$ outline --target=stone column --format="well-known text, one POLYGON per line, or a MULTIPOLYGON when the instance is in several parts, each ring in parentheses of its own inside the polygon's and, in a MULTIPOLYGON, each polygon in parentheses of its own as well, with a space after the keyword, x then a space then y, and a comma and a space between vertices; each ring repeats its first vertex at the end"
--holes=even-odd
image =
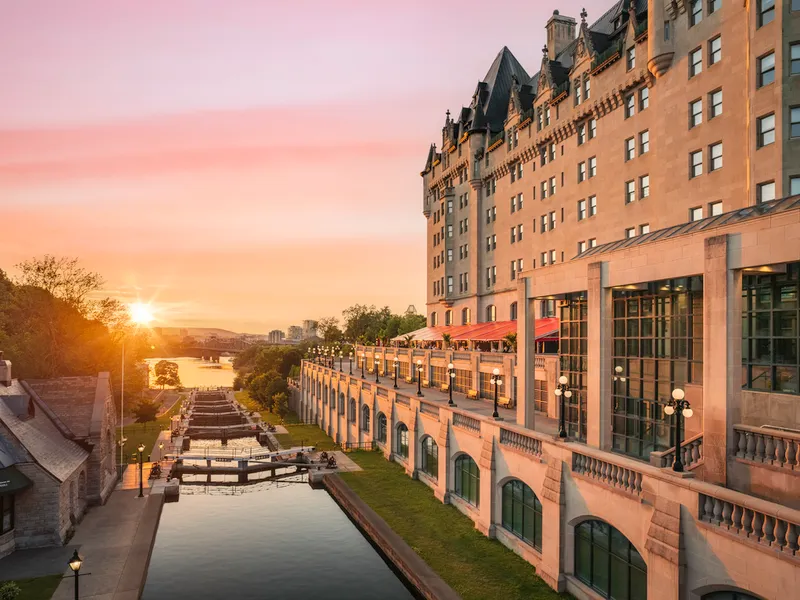
MULTIPOLYGON (((391 404, 388 413, 385 413, 387 422, 386 429, 386 439, 384 451, 384 455, 387 459, 391 459, 391 457, 394 445, 394 427, 395 423, 394 406, 391 404)), ((379 406, 379 403, 376 392, 374 396, 376 406, 379 406)))
POLYGON ((530 277, 524 277, 518 285, 517 359, 517 392, 516 423, 531 429, 535 428, 534 391, 535 369, 535 318, 534 301, 528 298, 532 285, 530 277))
MULTIPOLYGON (((484 439, 478 463, 480 475, 479 490, 479 517, 475 524, 476 528, 489 538, 495 538, 494 510, 495 496, 494 492, 496 475, 493 448, 494 435, 491 434, 484 439)), ((499 428, 495 427, 492 433, 496 431, 499 438, 499 428)))
POLYGON ((537 574, 552 588, 560 592, 565 591, 565 581, 563 573, 563 550, 564 510, 565 501, 562 486, 562 471, 563 465, 562 458, 557 456, 547 456, 548 465, 543 486, 542 502, 543 514, 549 516, 543 519, 542 528, 542 546, 544 550, 541 563, 537 570, 537 574))
POLYGON ((409 454, 405 468, 406 473, 413 479, 417 479, 416 464, 416 459, 418 439, 417 430, 417 422, 418 418, 417 411, 419 406, 419 402, 412 402, 412 408, 413 412, 409 423, 407 424, 408 428, 408 452, 409 454))
POLYGON ((588 314, 587 319, 588 337, 587 360, 588 365, 586 401, 587 409, 587 445, 606 450, 611 449, 611 436, 613 403, 611 386, 613 382, 612 349, 612 291, 607 285, 607 264, 600 262, 588 264, 587 281, 588 286, 587 295, 588 314))
POLYGON ((440 423, 440 429, 436 441, 438 448, 438 471, 437 486, 434 491, 435 497, 445 504, 449 503, 450 450, 449 437, 449 425, 451 413, 445 413, 440 410, 440 419, 444 418, 440 423))
POLYGON ((705 481, 725 485, 727 480, 726 450, 729 440, 735 440, 732 430, 740 396, 741 368, 741 313, 742 309, 741 290, 741 272, 727 269, 728 235, 706 238, 704 246, 703 307, 704 334, 703 345, 703 437, 704 471, 705 481))

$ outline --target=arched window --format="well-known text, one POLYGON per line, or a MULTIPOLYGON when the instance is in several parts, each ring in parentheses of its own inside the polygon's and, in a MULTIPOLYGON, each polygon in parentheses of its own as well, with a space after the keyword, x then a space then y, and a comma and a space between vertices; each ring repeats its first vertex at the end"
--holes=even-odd
POLYGON ((701 600, 759 600, 758 598, 744 591, 738 590, 720 590, 703 595, 701 600))
POLYGON ((453 311, 448 309, 445 313, 445 326, 449 326, 453 325, 453 311))
POLYGON ((542 546, 542 504, 531 488, 521 481, 515 479, 506 483, 502 489, 502 527, 514 534, 541 552, 542 546))
POLYGON ((490 305, 486 307, 486 321, 489 322, 495 322, 496 320, 496 309, 495 305, 490 305))
POLYGON ((471 312, 469 308, 463 308, 462 311, 461 315, 462 319, 462 323, 463 325, 467 325, 471 323, 471 312))
POLYGON ((409 447, 408 443, 409 435, 408 429, 406 425, 400 422, 396 429, 397 436, 395 447, 396 453, 405 458, 408 458, 409 454, 409 447))
POLYGON ((361 422, 361 426, 363 431, 368 432, 370 431, 370 411, 368 405, 363 405, 361 411, 362 409, 361 422))
POLYGON ((379 413, 377 420, 377 440, 385 444, 387 440, 387 418, 383 413, 379 413))
POLYGON ((328 402, 328 388, 326 385, 324 388, 323 400, 323 404, 327 404, 328 402))
POLYGON ((647 567, 640 554, 624 535, 607 523, 597 520, 587 520, 575 527, 575 575, 582 581, 607 598, 628 598, 632 600, 647 600, 647 567))
POLYGON ((435 311, 430 314, 430 326, 433 327, 438 325, 438 316, 436 312, 435 311))
POLYGON ((349 406, 348 419, 349 421, 354 422, 356 418, 356 402, 354 398, 351 398, 349 402, 349 406))
POLYGON ((510 320, 517 320, 518 318, 518 306, 517 302, 512 302, 510 306, 510 320))
POLYGON ((455 494, 475 506, 479 506, 479 493, 480 473, 477 465, 469 455, 463 454, 455 460, 455 494))
POLYGON ((421 443, 421 468, 423 472, 437 480, 438 478, 438 446, 431 436, 426 436, 421 443))
POLYGON ((336 406, 336 392, 332 387, 330 390, 330 399, 331 409, 335 410, 336 406))

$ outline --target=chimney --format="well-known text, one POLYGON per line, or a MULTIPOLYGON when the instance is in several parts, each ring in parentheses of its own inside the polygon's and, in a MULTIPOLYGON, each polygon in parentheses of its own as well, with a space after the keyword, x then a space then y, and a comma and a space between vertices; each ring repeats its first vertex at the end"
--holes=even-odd
POLYGON ((554 10, 553 15, 546 24, 548 57, 552 62, 560 52, 576 38, 576 21, 573 17, 561 16, 558 10, 554 10))
POLYGON ((3 359, 3 351, 0 351, 0 384, 4 385, 7 387, 11 386, 12 379, 11 374, 11 362, 3 359))

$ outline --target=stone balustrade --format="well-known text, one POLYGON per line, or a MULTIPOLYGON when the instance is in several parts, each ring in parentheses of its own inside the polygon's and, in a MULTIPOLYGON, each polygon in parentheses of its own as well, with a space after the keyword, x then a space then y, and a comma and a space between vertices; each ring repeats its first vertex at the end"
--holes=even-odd
MULTIPOLYGON (((685 441, 681 445, 681 459, 682 463, 686 469, 691 470, 702 464, 703 452, 703 435, 701 433, 685 441)), ((672 467, 675 456, 675 448, 673 447, 661 452, 651 452, 650 459, 651 464, 660 468, 672 467)))
MULTIPOLYGON (((426 414, 435 415, 438 419, 439 413, 439 407, 435 405, 425 402, 421 401, 419 402, 420 412, 426 414)), ((398 400, 400 397, 398 395, 398 400)))
POLYGON ((542 452, 542 440, 514 431, 501 427, 499 440, 500 444, 505 445, 516 450, 536 456, 541 456, 542 452))
POLYGON ((442 359, 446 358, 446 355, 444 351, 431 350, 431 357, 434 358, 442 359))
MULTIPOLYGON (((406 396, 400 395, 399 394, 396 396, 396 400, 399 404, 410 407, 410 398, 406 396)), ((380 394, 380 389, 378 395, 382 395, 383 394, 380 394)))
POLYGON ((624 466, 612 460, 610 455, 606 458, 600 458, 575 451, 572 455, 572 471, 579 474, 596 480, 610 487, 636 495, 641 495, 643 475, 640 471, 624 466))
POLYGON ((800 472, 800 434, 775 429, 761 428, 738 424, 734 425, 736 457, 750 461, 768 464, 792 471, 800 472))
POLYGON ((453 355, 453 359, 456 360, 470 360, 471 356, 472 355, 468 352, 454 352, 453 355))
POLYGON ((461 428, 476 432, 480 432, 480 420, 464 415, 460 413, 453 413, 453 426, 461 428))
POLYGON ((484 363, 493 364, 503 364, 503 354, 481 353, 480 362, 484 363))

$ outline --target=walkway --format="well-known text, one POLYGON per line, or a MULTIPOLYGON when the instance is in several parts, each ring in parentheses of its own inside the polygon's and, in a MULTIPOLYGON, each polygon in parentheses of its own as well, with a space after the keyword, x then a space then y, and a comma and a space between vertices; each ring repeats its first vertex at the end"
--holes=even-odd
MULTIPOLYGON (((453 400, 458 409, 474 413, 491 419, 493 412, 493 401, 482 399, 468 399, 465 394, 453 391, 453 400)), ((535 416, 535 426, 533 430, 544 434, 556 436, 558 432, 558 420, 538 413, 535 416)), ((449 400, 449 393, 441 391, 437 388, 427 388, 423 387, 421 400, 442 405, 447 405, 449 400)), ((398 378, 396 391, 402 394, 416 397, 418 387, 416 383, 412 384, 406 383, 404 379, 398 378)), ((498 415, 504 420, 516 425, 516 408, 505 408, 498 405, 498 415)), ((379 376, 379 386, 389 389, 393 389, 395 379, 385 376, 379 376)), ((375 373, 371 374, 365 369, 365 382, 375 385, 375 373)), ((499 396, 503 396, 507 391, 507 387, 510 383, 507 379, 503 379, 503 386, 500 387, 499 396)), ((356 368, 358 363, 354 360, 353 367, 353 376, 361 378, 361 370, 356 368)), ((345 360, 342 367, 342 373, 349 374, 349 361, 345 360)), ((337 360, 335 371, 339 372, 337 360)))

